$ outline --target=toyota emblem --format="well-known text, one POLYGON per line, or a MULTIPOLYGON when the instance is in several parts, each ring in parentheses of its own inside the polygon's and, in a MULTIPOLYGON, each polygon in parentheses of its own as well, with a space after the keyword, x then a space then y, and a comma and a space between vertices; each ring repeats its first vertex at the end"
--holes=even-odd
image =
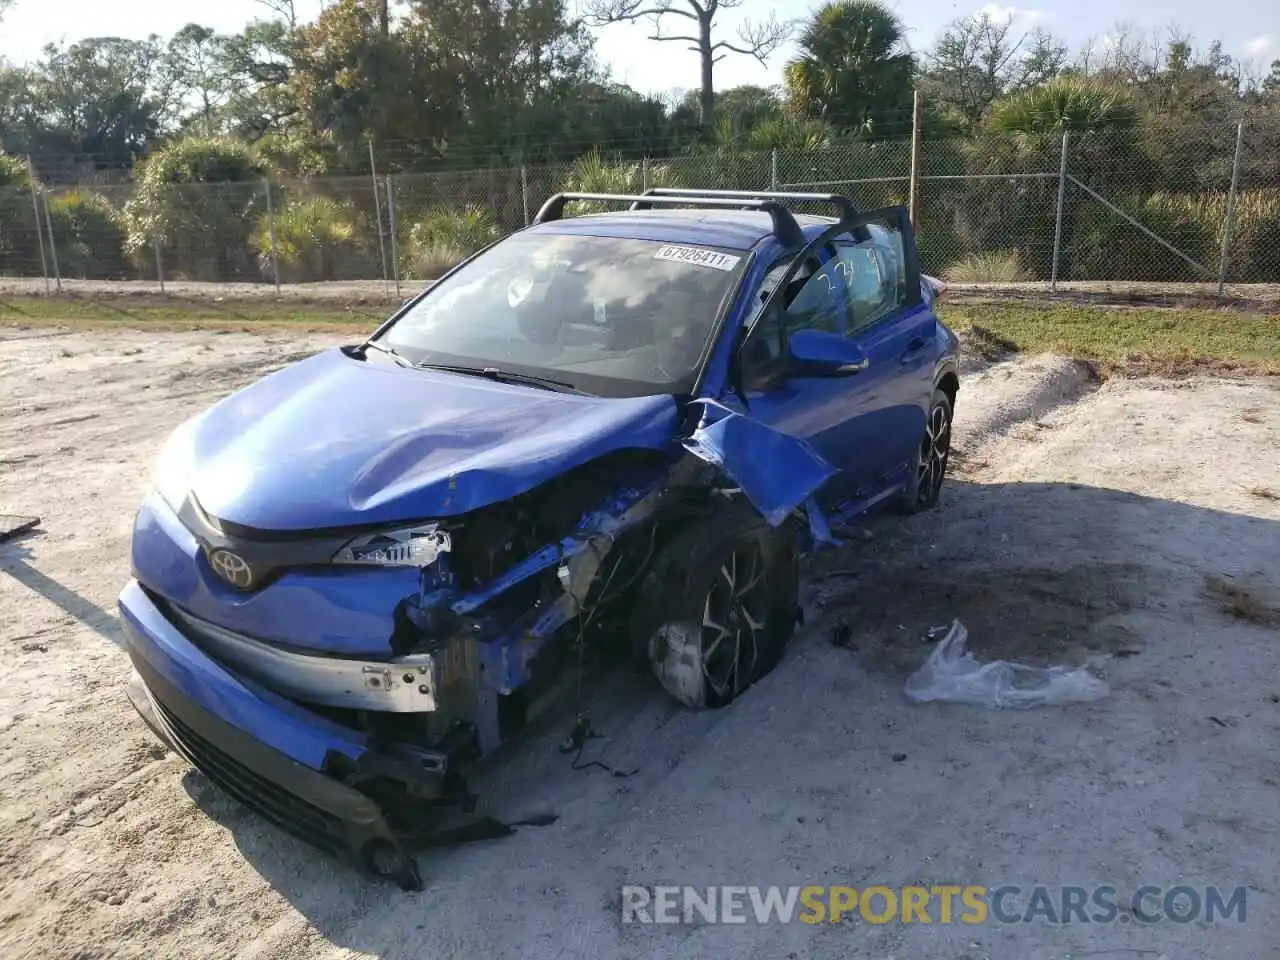
POLYGON ((230 585, 241 590, 248 590, 253 584, 253 573, 247 562, 239 555, 231 551, 219 548, 210 552, 208 556, 209 563, 214 572, 223 580, 230 585))

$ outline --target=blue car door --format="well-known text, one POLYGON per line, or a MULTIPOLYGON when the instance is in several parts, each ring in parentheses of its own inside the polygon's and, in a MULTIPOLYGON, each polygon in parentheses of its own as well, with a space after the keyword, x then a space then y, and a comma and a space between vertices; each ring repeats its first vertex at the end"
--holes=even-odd
POLYGON ((841 514, 848 507, 868 505, 899 490, 906 482, 922 437, 932 388, 936 320, 922 300, 914 243, 904 208, 891 208, 848 219, 827 229, 787 262, 770 271, 773 287, 743 345, 740 364, 749 415, 785 433, 804 438, 840 472, 824 488, 819 498, 825 507, 841 514), (847 365, 835 375, 811 375, 790 362, 790 337, 809 329, 843 337, 859 362, 847 365))

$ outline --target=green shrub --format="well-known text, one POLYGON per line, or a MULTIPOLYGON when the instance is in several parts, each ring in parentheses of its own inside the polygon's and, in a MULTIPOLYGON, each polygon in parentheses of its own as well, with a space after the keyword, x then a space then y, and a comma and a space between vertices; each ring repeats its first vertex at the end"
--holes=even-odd
POLYGON ((1015 94, 993 105, 989 122, 991 128, 999 133, 1036 135, 1059 134, 1064 130, 1083 131, 1117 128, 1133 128, 1137 122, 1137 115, 1130 96, 1125 89, 1075 77, 1060 77, 1049 82, 1015 94))
POLYGON ((1280 283, 1280 189, 1242 191, 1237 198, 1235 221, 1229 255, 1228 278, 1236 282, 1253 282, 1280 283))
MULTIPOLYGON (((1060 276, 1074 280, 1194 281, 1204 279, 1205 275, 1122 218, 1091 199, 1078 204, 1066 243, 1060 276)), ((1182 253, 1212 270, 1217 261, 1225 203, 1225 197, 1188 197, 1157 193, 1147 196, 1123 195, 1112 199, 1117 206, 1182 253)))
MULTIPOLYGON (((369 260, 356 225, 357 217, 350 203, 323 197, 311 197, 286 201, 276 215, 274 224, 276 252, 282 282, 293 283, 355 278, 368 271, 369 260)), ((271 223, 266 215, 259 219, 249 242, 250 248, 256 252, 261 273, 266 278, 272 277, 271 223)))
POLYGON ((62 276, 83 279, 128 279, 137 276, 126 254, 127 237, 120 214, 104 196, 86 189, 76 189, 65 193, 50 194, 48 198, 49 216, 55 244, 59 272, 62 276))
MULTIPOLYGON (((680 187, 685 185, 680 175, 668 164, 649 162, 647 172, 642 162, 608 161, 596 149, 575 161, 560 187, 562 191, 623 194, 640 194, 647 187, 680 187)), ((565 213, 572 215, 601 212, 610 208, 607 204, 584 202, 572 204, 565 213)))
POLYGON ((943 275, 947 280, 960 283, 1014 283, 1029 280, 1030 276, 1023 266, 1017 253, 1013 251, 993 251, 989 252, 967 254, 949 265, 945 270, 943 275))
POLYGON ((814 151, 830 146, 832 138, 832 130, 820 120, 787 116, 768 117, 752 127, 747 136, 748 145, 753 151, 778 149, 814 151))
POLYGON ((402 271, 406 279, 425 280, 434 279, 475 252, 498 238, 501 232, 487 208, 476 205, 469 205, 459 209, 444 207, 435 207, 408 226, 407 237, 403 242, 402 271))
POLYGON ((7 154, 0 150, 0 189, 29 190, 31 181, 28 165, 24 162, 7 154))
POLYGON ((261 182, 266 170, 247 145, 227 138, 190 138, 163 147, 140 164, 136 176, 137 192, 123 209, 128 251, 143 270, 153 269, 152 244, 160 244, 167 275, 175 278, 212 281, 256 279, 259 273, 248 242, 266 202, 261 182))
POLYGON ((30 189, 31 181, 26 163, 0 151, 0 273, 11 275, 40 275, 41 268, 38 239, 30 189))

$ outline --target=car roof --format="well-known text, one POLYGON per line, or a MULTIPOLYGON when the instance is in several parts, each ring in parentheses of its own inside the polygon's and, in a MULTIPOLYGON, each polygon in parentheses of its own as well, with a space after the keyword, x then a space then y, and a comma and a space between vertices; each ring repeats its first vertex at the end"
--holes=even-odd
MULTIPOLYGON (((704 209, 657 209, 611 212, 571 217, 533 225, 526 231, 537 233, 616 237, 675 243, 693 243, 739 250, 750 250, 762 241, 773 236, 773 222, 766 212, 747 210, 712 210, 704 209)), ((835 218, 796 214, 795 218, 807 238, 836 222, 835 218)))

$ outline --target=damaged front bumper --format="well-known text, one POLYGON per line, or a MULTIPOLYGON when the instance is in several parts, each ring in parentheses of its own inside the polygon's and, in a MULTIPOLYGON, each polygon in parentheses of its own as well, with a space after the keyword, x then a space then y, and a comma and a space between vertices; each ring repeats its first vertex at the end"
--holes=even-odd
POLYGON ((199 637, 203 648, 218 661, 289 698, 322 706, 387 713, 431 713, 437 709, 438 666, 435 658, 429 654, 409 655, 390 661, 341 658, 289 650, 221 627, 170 605, 167 613, 187 634, 199 637))
POLYGON ((332 855, 343 856, 357 866, 391 880, 409 891, 423 888, 416 864, 375 800, 331 775, 331 767, 358 769, 370 751, 362 736, 302 709, 242 678, 208 657, 167 620, 135 580, 125 587, 119 602, 130 657, 137 675, 129 690, 134 706, 157 736, 231 796, 291 834, 332 855))

